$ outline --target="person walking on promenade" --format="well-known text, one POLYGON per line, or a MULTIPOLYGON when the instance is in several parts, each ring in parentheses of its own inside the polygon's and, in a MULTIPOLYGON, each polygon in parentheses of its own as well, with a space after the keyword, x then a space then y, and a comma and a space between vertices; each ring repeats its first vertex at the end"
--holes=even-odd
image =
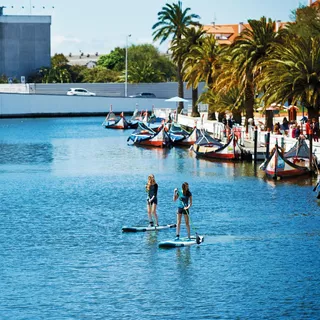
POLYGON ((313 140, 316 142, 320 141, 319 140, 319 122, 315 119, 317 118, 312 118, 312 124, 311 124, 313 135, 313 140))
POLYGON ((192 205, 192 194, 189 189, 189 186, 187 182, 182 183, 182 188, 181 190, 175 189, 174 190, 173 200, 175 201, 179 199, 177 213, 177 217, 176 236, 176 240, 179 240, 180 234, 180 230, 182 215, 184 216, 184 220, 185 220, 188 237, 190 240, 190 224, 189 213, 189 209, 192 205))
POLYGON ((146 185, 147 199, 147 210, 149 222, 149 226, 154 226, 155 222, 157 227, 158 226, 157 205, 158 201, 157 197, 158 189, 158 185, 155 180, 155 178, 153 174, 148 175, 148 180, 146 185))
POLYGON ((310 119, 307 119, 305 129, 306 127, 306 136, 308 140, 312 135, 311 125, 310 121, 311 123, 310 119))

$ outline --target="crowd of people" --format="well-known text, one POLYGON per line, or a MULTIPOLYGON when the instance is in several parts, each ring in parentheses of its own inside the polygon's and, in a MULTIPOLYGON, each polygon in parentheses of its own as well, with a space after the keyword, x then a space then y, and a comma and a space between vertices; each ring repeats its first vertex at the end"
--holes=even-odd
POLYGON ((311 137, 312 137, 314 141, 318 142, 320 134, 319 123, 316 118, 308 119, 305 120, 305 126, 303 126, 303 122, 300 124, 296 121, 292 123, 289 122, 286 117, 284 117, 281 125, 278 121, 273 127, 273 133, 276 134, 283 135, 294 138, 299 138, 303 136, 309 139, 311 137))

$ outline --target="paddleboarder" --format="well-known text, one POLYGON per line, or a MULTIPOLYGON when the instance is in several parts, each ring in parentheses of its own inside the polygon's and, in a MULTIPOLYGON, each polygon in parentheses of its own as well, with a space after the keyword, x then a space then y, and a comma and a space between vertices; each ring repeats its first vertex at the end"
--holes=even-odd
POLYGON ((179 240, 180 234, 180 228, 182 216, 183 214, 186 225, 189 240, 190 238, 190 224, 189 213, 189 209, 192 205, 192 194, 189 189, 189 186, 187 182, 182 183, 182 188, 181 190, 175 189, 174 190, 173 200, 175 201, 179 199, 177 213, 177 220, 176 235, 176 239, 174 240, 179 240))
POLYGON ((157 206, 157 201, 158 185, 155 180, 155 178, 153 174, 148 175, 148 180, 146 185, 147 199, 147 210, 149 222, 149 226, 154 226, 154 222, 155 223, 157 227, 158 225, 157 206))

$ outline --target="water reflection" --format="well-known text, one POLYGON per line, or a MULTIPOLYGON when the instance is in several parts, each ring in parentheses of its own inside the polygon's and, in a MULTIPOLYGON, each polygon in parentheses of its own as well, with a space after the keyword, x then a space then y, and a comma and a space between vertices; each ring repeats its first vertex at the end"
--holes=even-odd
POLYGON ((176 251, 176 258, 178 266, 182 268, 183 269, 191 265, 191 263, 190 246, 186 246, 188 247, 181 248, 177 248, 176 251))
POLYGON ((51 163, 53 160, 53 148, 51 144, 47 143, 29 143, 23 144, 19 143, 15 144, 0 144, 0 164, 32 164, 51 163))
POLYGON ((148 146, 138 145, 128 145, 131 147, 137 148, 139 149, 141 154, 144 154, 146 150, 153 153, 159 159, 163 159, 167 158, 169 153, 170 153, 170 149, 168 148, 161 148, 148 146))

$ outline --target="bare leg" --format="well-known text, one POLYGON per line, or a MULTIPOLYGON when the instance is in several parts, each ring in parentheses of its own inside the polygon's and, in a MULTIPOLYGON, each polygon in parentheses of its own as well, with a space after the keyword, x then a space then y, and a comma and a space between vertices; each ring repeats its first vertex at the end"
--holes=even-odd
POLYGON ((149 223, 153 221, 152 219, 151 210, 151 206, 148 202, 147 205, 147 211, 148 215, 149 223))
POLYGON ((188 238, 190 238, 190 225, 189 218, 188 214, 184 214, 184 217, 186 225, 187 230, 188 238))
POLYGON ((180 235, 180 231, 181 219, 182 214, 177 214, 177 219, 176 234, 177 236, 180 235))
POLYGON ((156 223, 157 226, 158 224, 158 218, 156 208, 157 210, 157 206, 154 202, 154 204, 152 204, 152 208, 150 209, 152 209, 152 213, 154 217, 154 219, 156 223))

